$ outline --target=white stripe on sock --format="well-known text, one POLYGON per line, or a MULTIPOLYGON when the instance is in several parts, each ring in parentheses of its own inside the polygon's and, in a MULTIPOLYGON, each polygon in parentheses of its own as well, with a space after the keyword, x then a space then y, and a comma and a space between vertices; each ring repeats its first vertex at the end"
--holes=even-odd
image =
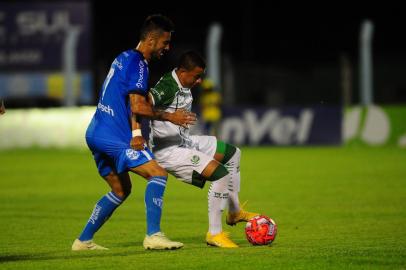
POLYGON ((113 192, 109 192, 108 194, 119 203, 123 202, 122 201, 122 199, 115 195, 113 192))
POLYGON ((159 178, 158 178, 153 177, 149 179, 152 180, 156 181, 161 182, 161 183, 166 185, 166 180, 159 178))
POLYGON ((113 203, 117 205, 118 205, 122 204, 118 202, 112 197, 111 196, 108 192, 106 195, 107 199, 111 201, 113 203))
POLYGON ((160 182, 154 180, 150 180, 147 185, 152 184, 150 183, 154 183, 162 186, 165 187, 166 185, 160 182))

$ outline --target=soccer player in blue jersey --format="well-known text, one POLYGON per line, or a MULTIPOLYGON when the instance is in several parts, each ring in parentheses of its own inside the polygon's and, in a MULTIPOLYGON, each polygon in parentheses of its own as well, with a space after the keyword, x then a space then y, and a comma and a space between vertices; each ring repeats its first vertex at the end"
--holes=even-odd
POLYGON ((183 247, 182 243, 169 240, 161 231, 160 225, 163 197, 167 179, 167 172, 154 160, 154 156, 147 147, 141 133, 140 116, 168 121, 181 126, 186 126, 195 122, 195 115, 181 110, 171 113, 154 110, 147 100, 149 71, 148 70, 148 62, 153 59, 158 59, 168 50, 173 30, 173 23, 167 17, 160 15, 151 15, 144 22, 140 31, 140 41, 136 48, 122 52, 113 62, 102 87, 96 111, 86 132, 86 141, 94 157, 99 173, 111 187, 111 191, 102 197, 96 204, 92 213, 79 238, 75 240, 72 246, 72 250, 104 250, 105 248, 93 242, 94 235, 111 215, 117 207, 121 205, 131 192, 131 181, 128 171, 136 173, 148 180, 145 192, 145 198, 147 230, 143 243, 144 249, 175 249, 183 247))

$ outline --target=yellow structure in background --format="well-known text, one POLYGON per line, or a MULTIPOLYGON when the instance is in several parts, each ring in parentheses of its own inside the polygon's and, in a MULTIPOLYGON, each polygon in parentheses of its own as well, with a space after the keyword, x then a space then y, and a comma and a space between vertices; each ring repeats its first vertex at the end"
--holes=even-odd
MULTIPOLYGON (((52 98, 59 99, 63 99, 66 93, 65 92, 65 79, 63 74, 61 73, 51 73, 47 78, 47 82, 46 80, 48 94, 47 96, 52 98)), ((74 97, 78 97, 80 93, 81 80, 80 76, 76 75, 74 81, 73 80, 74 97)))
POLYGON ((202 83, 203 91, 200 98, 200 104, 202 115, 202 117, 205 133, 209 135, 217 135, 217 128, 222 116, 221 107, 222 100, 221 96, 219 92, 214 90, 214 85, 212 81, 206 78, 202 83))

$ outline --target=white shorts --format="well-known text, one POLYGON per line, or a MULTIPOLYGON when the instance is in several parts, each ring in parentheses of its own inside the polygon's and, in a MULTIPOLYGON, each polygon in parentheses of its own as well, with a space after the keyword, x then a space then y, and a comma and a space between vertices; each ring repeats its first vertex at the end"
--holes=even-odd
POLYGON ((178 179, 187 183, 201 187, 193 178, 193 172, 201 174, 208 164, 208 163, 214 159, 217 146, 217 139, 213 136, 190 136, 193 142, 193 148, 189 148, 174 146, 162 149, 154 153, 156 159, 161 166, 178 179))

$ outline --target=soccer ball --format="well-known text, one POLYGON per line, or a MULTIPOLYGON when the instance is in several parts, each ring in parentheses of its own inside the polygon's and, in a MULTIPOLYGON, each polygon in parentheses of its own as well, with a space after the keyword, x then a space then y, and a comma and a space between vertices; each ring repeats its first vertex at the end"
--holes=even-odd
POLYGON ((277 232, 277 226, 275 222, 270 218, 261 214, 250 219, 247 223, 245 229, 246 237, 249 242, 254 245, 266 245, 271 244, 274 240, 276 236, 277 232))

